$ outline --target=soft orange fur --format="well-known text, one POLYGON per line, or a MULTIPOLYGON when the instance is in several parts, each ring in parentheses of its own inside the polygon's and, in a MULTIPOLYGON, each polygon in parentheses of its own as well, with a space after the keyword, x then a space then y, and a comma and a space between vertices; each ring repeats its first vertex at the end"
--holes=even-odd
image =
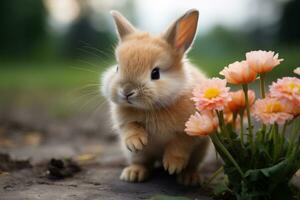
POLYGON ((185 53, 192 42, 197 25, 198 11, 190 11, 174 23, 170 27, 166 32, 158 36, 153 36, 148 33, 138 31, 123 17, 119 13, 113 12, 120 38, 120 42, 116 49, 116 58, 119 65, 110 67, 104 74, 102 80, 102 93, 107 98, 110 103, 110 110, 115 130, 120 134, 121 144, 130 164, 122 173, 120 179, 127 181, 142 181, 146 179, 152 166, 155 161, 161 161, 164 167, 170 174, 177 173, 179 182, 186 184, 195 184, 198 180, 196 171, 199 163, 205 154, 209 140, 205 138, 190 137, 184 132, 185 124, 190 115, 195 112, 194 104, 191 100, 191 93, 194 86, 205 77, 198 69, 191 65, 185 57, 185 53), (183 20, 191 28, 184 26, 184 32, 180 34, 179 43, 176 44, 176 33, 181 30, 176 30, 176 25, 183 20), (150 80, 151 70, 156 67, 159 67, 162 77, 158 80, 150 80), (120 97, 120 92, 134 91, 135 94, 130 103, 120 97), (186 37, 184 33, 188 33, 186 37))

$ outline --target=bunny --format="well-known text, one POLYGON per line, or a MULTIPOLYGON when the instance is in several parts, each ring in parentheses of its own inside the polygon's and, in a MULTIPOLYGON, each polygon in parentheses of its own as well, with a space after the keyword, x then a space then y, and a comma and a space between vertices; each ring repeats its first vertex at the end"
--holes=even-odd
POLYGON ((121 145, 129 161, 129 166, 123 169, 119 179, 130 182, 141 182, 148 178, 155 161, 160 161, 169 174, 177 174, 177 182, 187 185, 193 185, 198 183, 200 179, 197 170, 199 165, 206 153, 209 143, 209 138, 189 137, 184 131, 186 122, 191 114, 195 112, 194 104, 191 99, 194 86, 206 77, 186 59, 186 54, 192 45, 196 32, 199 14, 197 10, 190 10, 169 26, 166 31, 157 36, 137 30, 130 22, 117 11, 111 11, 116 26, 119 42, 115 50, 117 65, 111 67, 103 73, 101 88, 102 94, 108 101, 114 129, 119 133, 121 145))

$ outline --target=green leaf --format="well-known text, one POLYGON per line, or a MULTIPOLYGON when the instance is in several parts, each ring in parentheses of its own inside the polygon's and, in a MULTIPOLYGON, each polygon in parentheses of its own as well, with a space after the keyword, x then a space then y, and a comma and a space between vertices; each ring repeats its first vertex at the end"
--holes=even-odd
POLYGON ((162 195, 159 195, 152 197, 151 200, 190 200, 189 198, 181 196, 174 196, 162 195))
POLYGON ((264 179, 266 178, 276 180, 278 177, 283 175, 287 165, 287 160, 284 160, 271 167, 267 168, 251 170, 248 170, 245 174, 245 178, 250 181, 253 182, 261 180, 259 179, 264 179))
POLYGON ((223 195, 221 194, 228 191, 228 188, 225 182, 223 181, 221 182, 215 186, 215 187, 213 191, 213 192, 215 196, 218 196, 223 195))
POLYGON ((287 160, 284 160, 275 165, 271 167, 267 168, 261 169, 261 171, 265 176, 271 178, 269 177, 274 177, 272 178, 279 176, 277 175, 282 175, 283 173, 286 169, 287 164, 287 160))

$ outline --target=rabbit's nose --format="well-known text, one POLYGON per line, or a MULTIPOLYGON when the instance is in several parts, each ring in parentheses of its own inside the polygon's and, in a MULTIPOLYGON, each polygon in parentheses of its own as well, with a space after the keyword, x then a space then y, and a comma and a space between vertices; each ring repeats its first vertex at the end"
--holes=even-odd
POLYGON ((129 97, 134 95, 136 93, 133 91, 130 92, 125 94, 126 98, 130 98, 129 97))
POLYGON ((128 100, 130 98, 135 96, 136 94, 137 93, 133 90, 127 91, 129 90, 122 90, 124 91, 120 91, 120 94, 123 98, 128 100))
POLYGON ((121 89, 120 92, 122 97, 128 100, 130 98, 134 97, 136 95, 136 91, 133 86, 132 84, 126 83, 125 83, 121 89))

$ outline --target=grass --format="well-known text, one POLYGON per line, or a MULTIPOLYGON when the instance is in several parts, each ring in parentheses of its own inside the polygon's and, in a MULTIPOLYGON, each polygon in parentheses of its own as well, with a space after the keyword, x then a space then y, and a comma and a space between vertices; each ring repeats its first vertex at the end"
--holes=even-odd
POLYGON ((105 67, 104 63, 100 63, 94 66, 86 64, 70 63, 61 62, 57 63, 50 63, 34 62, 26 63, 10 62, 5 63, 0 63, 0 90, 13 90, 17 89, 28 90, 53 90, 60 90, 66 88, 70 88, 84 85, 85 84, 93 82, 94 83, 98 82, 99 76, 105 67))
POLYGON ((102 103, 103 101, 100 96, 99 89, 99 78, 101 73, 106 67, 110 65, 110 62, 99 62, 95 61, 83 62, 23 62, 12 61, 14 62, 4 62, 0 63, 0 107, 14 106, 20 108, 29 107, 42 108, 51 115, 58 117, 66 117, 76 112, 89 111, 94 109, 102 103))
MULTIPOLYGON (((47 62, 37 61, 25 62, 18 61, 0 62, 0 87, 1 97, 9 95, 7 94, 30 93, 30 94, 37 93, 50 94, 61 93, 82 88, 90 84, 99 84, 99 78, 101 73, 107 66, 111 65, 114 61, 104 61, 90 60, 88 61, 64 62, 47 62)), ((218 76, 219 71, 225 66, 235 61, 244 59, 245 52, 228 52, 220 55, 208 54, 202 50, 197 51, 192 51, 190 55, 191 61, 202 69, 209 76, 218 76)), ((280 66, 275 68, 267 77, 272 77, 272 81, 281 76, 292 75, 292 70, 300 65, 299 54, 300 56, 300 49, 292 49, 282 48, 279 52, 281 58, 282 56, 285 60, 280 66)))
MULTIPOLYGON (((10 104, 14 106, 19 106, 23 107, 32 106, 41 106, 47 109, 49 113, 57 117, 64 117, 69 116, 78 111, 84 111, 94 110, 104 101, 99 94, 99 79, 102 72, 115 61, 104 61, 100 62, 96 60, 90 60, 88 61, 64 62, 46 62, 36 61, 26 62, 18 61, 0 62, 0 106, 4 107, 10 104)), ((209 54, 199 51, 191 52, 190 61, 200 67, 209 76, 218 76, 219 71, 225 66, 235 61, 244 59, 244 52, 231 52, 224 54, 217 55, 213 54, 209 54)), ((279 51, 280 56, 286 60, 280 66, 275 68, 268 76, 269 80, 268 82, 282 76, 292 75, 292 70, 300 65, 299 54, 300 56, 300 50, 296 49, 283 49, 279 51)))

